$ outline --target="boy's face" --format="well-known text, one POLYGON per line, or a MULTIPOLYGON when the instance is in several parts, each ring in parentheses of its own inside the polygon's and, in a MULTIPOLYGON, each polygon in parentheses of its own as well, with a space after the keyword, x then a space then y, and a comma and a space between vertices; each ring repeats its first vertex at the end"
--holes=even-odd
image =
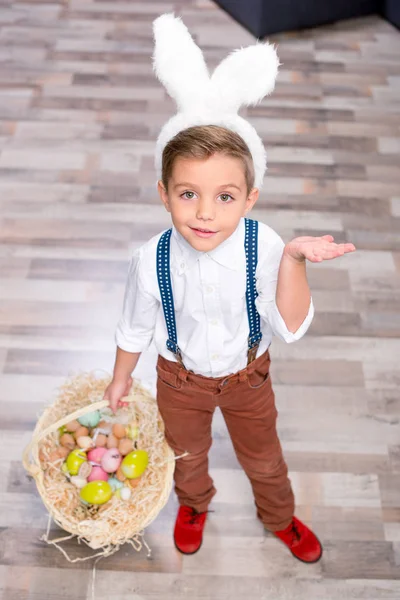
POLYGON ((177 158, 174 164, 172 174, 168 184, 168 193, 160 180, 158 184, 159 194, 167 210, 171 215, 174 226, 192 247, 203 252, 209 252, 218 246, 236 230, 240 220, 253 206, 258 198, 258 190, 254 188, 248 194, 246 183, 243 163, 238 159, 220 154, 215 154, 206 159, 177 158))

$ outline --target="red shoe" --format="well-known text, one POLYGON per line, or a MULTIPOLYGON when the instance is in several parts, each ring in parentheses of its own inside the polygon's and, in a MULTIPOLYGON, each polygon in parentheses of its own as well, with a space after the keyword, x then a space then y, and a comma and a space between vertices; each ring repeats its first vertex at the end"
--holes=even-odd
POLYGON ((284 530, 273 532, 277 537, 286 544, 294 556, 301 561, 307 563, 315 563, 319 561, 322 555, 323 551, 321 543, 312 531, 296 517, 293 517, 292 523, 284 530))
POLYGON ((194 554, 200 549, 202 542, 204 528, 207 515, 207 512, 199 513, 193 508, 183 505, 181 505, 179 509, 175 525, 174 534, 175 547, 183 554, 194 554))

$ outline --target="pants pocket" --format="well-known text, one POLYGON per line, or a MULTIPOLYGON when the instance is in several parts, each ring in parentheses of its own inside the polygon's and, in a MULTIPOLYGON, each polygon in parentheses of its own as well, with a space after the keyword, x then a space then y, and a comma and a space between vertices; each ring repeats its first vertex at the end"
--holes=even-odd
POLYGON ((182 380, 174 373, 165 370, 157 364, 157 369, 158 379, 167 386, 173 389, 177 390, 181 388, 182 384, 182 380))
POLYGON ((267 382, 269 378, 270 360, 269 358, 264 360, 253 370, 248 373, 248 379, 247 377, 248 386, 253 389, 258 389, 264 386, 267 382))

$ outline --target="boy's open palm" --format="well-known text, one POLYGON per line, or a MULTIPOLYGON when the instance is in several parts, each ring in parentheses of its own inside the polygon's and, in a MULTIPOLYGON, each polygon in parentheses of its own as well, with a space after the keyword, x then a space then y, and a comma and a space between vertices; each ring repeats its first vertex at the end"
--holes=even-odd
POLYGON ((330 260, 351 252, 355 252, 355 246, 351 243, 334 243, 334 238, 330 235, 325 235, 321 237, 306 236, 295 238, 285 246, 285 254, 298 261, 302 262, 306 259, 312 262, 321 262, 325 260, 330 260))

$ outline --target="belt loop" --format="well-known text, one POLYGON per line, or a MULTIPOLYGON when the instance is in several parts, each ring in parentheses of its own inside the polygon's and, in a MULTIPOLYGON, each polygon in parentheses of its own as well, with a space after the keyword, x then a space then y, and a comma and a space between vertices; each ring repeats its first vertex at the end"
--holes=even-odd
POLYGON ((182 366, 179 370, 177 374, 179 379, 180 379, 185 382, 187 381, 188 375, 188 371, 182 366))
POLYGON ((248 377, 247 370, 245 369, 239 372, 239 382, 241 382, 241 383, 246 381, 248 377))

